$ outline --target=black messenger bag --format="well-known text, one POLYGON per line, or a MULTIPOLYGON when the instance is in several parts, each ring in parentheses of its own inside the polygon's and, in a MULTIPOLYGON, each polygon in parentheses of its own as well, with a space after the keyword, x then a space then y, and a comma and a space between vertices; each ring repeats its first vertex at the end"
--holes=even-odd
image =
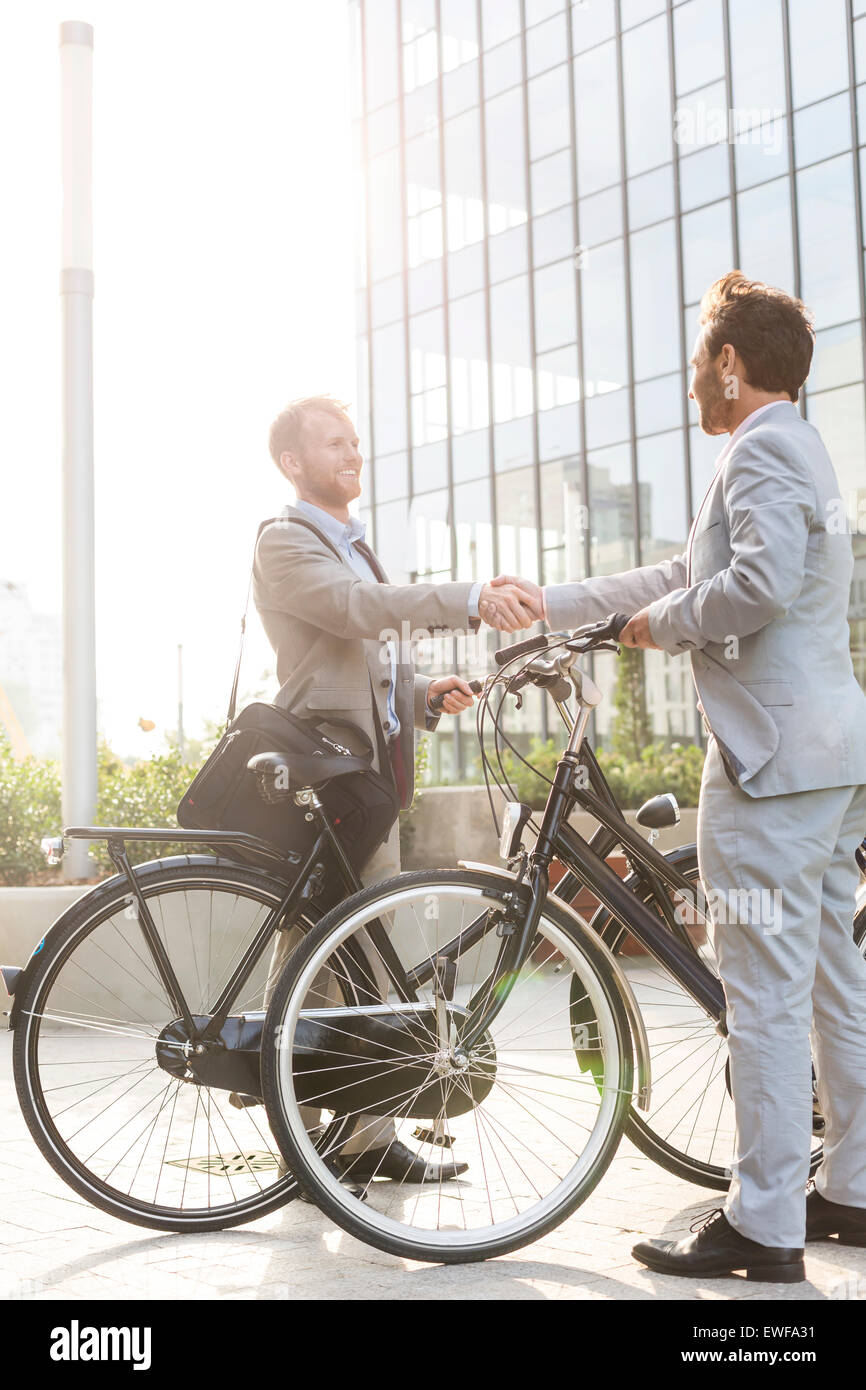
MULTIPOLYGON (((399 800, 393 779, 372 769, 373 747, 365 733, 355 725, 323 714, 318 720, 301 719, 289 711, 267 703, 251 703, 235 717, 238 684, 252 581, 251 576, 225 732, 176 808, 178 824, 184 828, 243 831, 267 842, 285 859, 285 870, 297 869, 309 853, 322 829, 316 817, 307 821, 309 807, 298 805, 293 794, 302 787, 314 787, 342 848, 357 873, 387 838, 399 812, 399 800), (286 772, 279 799, 263 797, 256 775, 247 768, 250 759, 262 753, 280 753, 286 772), (356 754, 322 730, 350 730, 347 740, 363 750, 356 754)), ((274 869, 273 860, 246 847, 218 845, 220 852, 274 869)), ((311 529, 331 549, 330 543, 310 523, 292 520, 311 529)), ((380 765, 387 767, 387 751, 380 748, 380 765)))

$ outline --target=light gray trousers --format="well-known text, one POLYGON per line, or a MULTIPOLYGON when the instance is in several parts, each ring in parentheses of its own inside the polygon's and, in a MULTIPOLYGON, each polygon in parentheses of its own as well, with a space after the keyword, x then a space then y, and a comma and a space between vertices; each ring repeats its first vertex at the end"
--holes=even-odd
MULTIPOLYGON (((340 1151, 343 1156, 386 1147, 396 1138, 396 1127, 393 1119, 362 1114, 357 1121, 351 1135, 340 1151)), ((360 876, 365 887, 370 886, 400 873, 399 817, 387 840, 370 859, 360 876)), ((297 927, 286 931, 277 932, 264 997, 265 1005, 269 1002, 277 981, 288 959, 303 936, 297 927)), ((371 950, 369 956, 372 971, 384 999, 387 995, 388 982, 378 954, 371 950)), ((317 982, 318 990, 314 1003, 322 1005, 322 993, 334 1004, 342 1002, 342 996, 333 991, 334 980, 330 976, 328 981, 317 982)), ((300 1107, 305 1125, 312 1130, 319 1122, 321 1114, 316 1108, 300 1107)))
POLYGON ((858 873, 853 852, 866 831, 866 787, 838 787, 754 799, 727 780, 715 741, 711 737, 703 775, 698 820, 698 861, 713 925, 713 940, 725 993, 736 1137, 733 1177, 724 1209, 731 1225, 747 1237, 768 1246, 802 1248, 805 1235, 805 1195, 812 1138, 811 1073, 813 1050, 820 1104, 825 1121, 824 1158, 815 1178, 819 1192, 834 1202, 866 1208, 866 963, 853 941, 852 928, 858 873))

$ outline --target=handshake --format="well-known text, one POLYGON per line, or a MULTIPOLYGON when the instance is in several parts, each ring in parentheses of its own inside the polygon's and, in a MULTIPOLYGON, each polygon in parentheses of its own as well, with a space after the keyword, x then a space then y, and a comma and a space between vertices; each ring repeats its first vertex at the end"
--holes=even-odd
POLYGON ((543 620, 545 616, 542 590, 537 584, 523 578, 507 575, 500 575, 484 585, 479 596, 479 616, 490 628, 509 633, 528 628, 536 621, 543 620))

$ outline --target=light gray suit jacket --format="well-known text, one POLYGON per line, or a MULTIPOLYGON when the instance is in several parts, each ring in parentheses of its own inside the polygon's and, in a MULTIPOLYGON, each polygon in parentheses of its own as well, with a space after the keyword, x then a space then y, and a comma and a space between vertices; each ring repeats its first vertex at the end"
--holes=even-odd
POLYGON ((839 487, 833 466, 816 429, 801 417, 794 403, 779 402, 746 426, 715 475, 692 526, 686 552, 656 566, 546 589, 548 617, 551 628, 577 626, 619 610, 631 615, 648 606, 652 640, 669 654, 690 652, 699 708, 717 741, 729 779, 755 797, 866 782, 866 697, 855 679, 850 653, 847 614, 853 566, 852 538, 839 528, 839 487))
MULTIPOLYGON (((387 695, 390 682, 390 659, 380 634, 400 629, 405 618, 411 630, 467 629, 470 583, 420 584, 401 586, 363 581, 347 561, 305 525, 292 524, 293 517, 309 521, 292 507, 285 507, 283 517, 263 530, 257 543, 253 572, 253 598, 276 657, 280 690, 274 702, 301 717, 323 720, 326 715, 358 725, 378 751, 378 734, 387 722, 387 695)), ((394 705, 401 727, 401 743, 409 787, 405 804, 411 803, 414 765, 414 728, 434 729, 439 721, 426 715, 428 678, 415 674, 409 643, 400 642, 394 705)), ((341 742, 352 744, 345 731, 334 730, 341 742)))

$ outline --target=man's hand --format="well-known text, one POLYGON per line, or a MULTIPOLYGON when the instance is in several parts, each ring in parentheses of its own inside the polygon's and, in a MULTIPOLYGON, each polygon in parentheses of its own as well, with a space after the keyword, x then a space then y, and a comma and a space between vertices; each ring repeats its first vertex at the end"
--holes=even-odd
POLYGON ((509 633, 530 627, 532 623, 544 618, 542 592, 539 586, 530 581, 514 576, 500 575, 484 586, 479 597, 479 615, 490 627, 509 633))
POLYGON ((649 609, 645 608, 632 617, 622 631, 618 640, 625 647, 661 650, 652 639, 649 621, 649 609))
MULTIPOLYGON (((435 695, 444 696, 441 707, 442 712, 455 715, 472 706, 475 696, 468 683, 458 676, 452 675, 431 681, 427 690, 428 709, 435 695)), ((439 713, 438 708, 435 713, 439 713)))

